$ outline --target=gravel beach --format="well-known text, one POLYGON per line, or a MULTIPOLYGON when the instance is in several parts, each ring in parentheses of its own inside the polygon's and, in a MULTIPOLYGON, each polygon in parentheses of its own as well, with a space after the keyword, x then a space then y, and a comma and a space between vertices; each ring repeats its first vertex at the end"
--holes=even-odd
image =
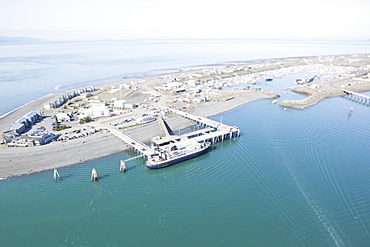
MULTIPOLYGON (((54 142, 47 145, 23 148, 0 145, 0 178, 22 175, 76 164, 124 151, 127 147, 119 138, 105 130, 86 137, 60 142, 54 142)), ((358 63, 354 63, 338 58, 338 64, 345 66, 357 67, 357 69, 339 76, 327 78, 316 83, 317 95, 308 99, 282 102, 281 106, 285 103, 284 107, 290 107, 303 108, 315 104, 323 98, 337 96, 341 94, 332 93, 338 91, 343 94, 341 90, 345 88, 357 92, 368 91, 370 82, 368 76, 368 56, 362 56, 358 63)), ((218 114, 254 100, 275 98, 280 96, 273 92, 239 89, 225 89, 218 96, 202 103, 192 103, 188 109, 192 115, 209 116, 218 114)), ((118 98, 133 102, 141 103, 145 101, 144 92, 153 90, 157 86, 167 80, 169 75, 153 76, 141 78, 142 84, 133 90, 132 89, 109 94, 106 90, 98 94, 102 102, 110 101, 114 98, 118 98)), ((45 104, 60 97, 64 92, 44 96, 25 105, 0 118, 0 131, 9 130, 10 125, 30 111, 42 110, 45 104)), ((125 131, 130 135, 145 143, 150 143, 151 137, 163 135, 156 121, 125 131)), ((94 122, 95 127, 113 127, 113 121, 120 122, 142 116, 142 107, 137 110, 130 111, 129 115, 124 115, 101 119, 94 122)), ((193 124, 175 114, 171 114, 165 119, 174 132, 183 129, 193 124)), ((267 64, 257 68, 242 72, 247 74, 264 72, 270 70, 281 69, 281 65, 271 66, 267 64)), ((149 104, 155 107, 165 106, 172 95, 166 92, 161 95, 161 102, 149 104)), ((313 62, 325 65, 333 65, 333 60, 323 61, 315 57, 313 62)), ((62 108, 57 108, 45 113, 49 122, 54 114, 62 108)), ((286 62, 287 67, 302 65, 304 61, 286 62)), ((183 101, 176 103, 177 109, 182 109, 189 104, 183 101)), ((121 82, 100 85, 101 87, 114 88, 121 82)), ((180 73, 170 75, 172 79, 183 76, 187 73, 196 73, 192 72, 180 73)), ((236 75, 232 74, 219 74, 225 77, 236 75)))
MULTIPOLYGON (((40 146, 22 148, 0 147, 0 178, 4 178, 23 175, 72 165, 99 158, 119 152, 127 150, 127 146, 122 141, 112 134, 106 131, 86 137, 73 140, 66 142, 54 142, 46 145, 40 146)), ((251 91, 246 91, 233 95, 233 100, 223 101, 213 101, 194 106, 190 112, 195 115, 209 116, 221 113, 243 104, 256 100, 267 98, 273 98, 273 96, 267 92, 251 91)), ((0 128, 3 130, 9 127, 9 125, 30 111, 37 110, 41 110, 44 103, 56 96, 54 95, 48 95, 29 103, 0 119, 0 128)), ((162 134, 157 122, 149 124, 129 130, 127 133, 148 144, 153 136, 163 135, 162 134)), ((177 116, 173 116, 166 119, 170 127, 175 131, 191 126, 193 123, 189 122, 181 117, 177 116)))

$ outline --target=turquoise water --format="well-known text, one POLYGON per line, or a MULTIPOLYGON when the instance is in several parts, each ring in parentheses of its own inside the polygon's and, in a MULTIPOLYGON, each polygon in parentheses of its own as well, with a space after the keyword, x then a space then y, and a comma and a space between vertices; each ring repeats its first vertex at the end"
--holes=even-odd
MULTIPOLYGON (((128 172, 124 174, 119 173, 119 161, 136 155, 132 153, 120 153, 96 160, 60 169, 63 181, 53 182, 53 172, 49 171, 0 181, 0 246, 228 246, 370 246, 370 193, 369 143, 370 135, 370 108, 343 98, 339 97, 324 100, 317 105, 304 110, 284 109, 267 99, 249 103, 211 118, 241 128, 241 137, 216 144, 204 155, 164 169, 146 170, 142 158, 128 162, 128 172), (97 170, 101 178, 98 182, 89 181, 92 167, 97 170), (351 106, 355 109, 351 117, 347 113, 351 106)), ((368 45, 282 44, 263 44, 227 43, 186 45, 187 49, 180 49, 185 44, 130 44, 136 49, 132 50, 123 46, 116 56, 109 55, 122 44, 117 42, 107 48, 105 43, 91 44, 59 44, 59 50, 49 44, 37 50, 24 46, 12 50, 2 46, 2 56, 0 74, 1 92, 3 113, 26 100, 41 94, 50 93, 56 85, 63 84, 67 88, 83 85, 95 78, 98 82, 116 78, 161 72, 174 68, 230 61, 301 55, 364 53, 370 50, 368 45), (15 92, 13 87, 20 88, 31 80, 31 86, 15 92), (123 58, 126 50, 130 58, 121 63, 118 57, 123 58), (117 68, 108 69, 116 61, 117 68), (90 69, 96 71, 93 75, 87 73, 90 69), (143 51, 135 58, 134 52, 143 51), (131 63, 131 67, 119 67, 131 63), (97 52, 87 56, 93 49, 97 52), (163 50, 169 51, 161 56, 163 50)), ((275 80, 262 88, 276 91, 285 99, 299 99, 305 97, 291 92, 283 93, 285 86, 291 86, 300 73, 275 80)), ((258 86, 267 82, 258 82, 258 86)))
POLYGON ((370 184, 369 152, 370 122, 369 108, 339 97, 325 100, 315 106, 304 110, 283 109, 267 100, 252 102, 211 118, 232 125, 237 125, 242 131, 241 137, 216 144, 208 153, 194 159, 164 169, 147 170, 142 159, 128 162, 129 171, 124 174, 119 173, 119 160, 131 157, 133 153, 122 153, 59 170, 64 181, 53 182, 51 171, 0 181, 1 235, 1 246, 204 246, 368 246, 370 242, 369 228, 370 222, 370 195, 368 191, 370 184), (91 168, 96 168, 102 178, 99 182, 90 182, 91 168), (350 118, 347 114, 349 107, 354 107, 354 113, 350 118))

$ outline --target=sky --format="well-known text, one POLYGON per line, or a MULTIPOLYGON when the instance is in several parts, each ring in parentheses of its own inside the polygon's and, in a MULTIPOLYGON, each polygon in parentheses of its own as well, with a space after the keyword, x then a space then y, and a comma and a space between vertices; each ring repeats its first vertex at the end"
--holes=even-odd
POLYGON ((55 40, 125 39, 285 39, 302 40, 358 41, 370 40, 370 0, 364 0, 221 0, 76 0, 0 0, 0 36, 22 36, 55 40))

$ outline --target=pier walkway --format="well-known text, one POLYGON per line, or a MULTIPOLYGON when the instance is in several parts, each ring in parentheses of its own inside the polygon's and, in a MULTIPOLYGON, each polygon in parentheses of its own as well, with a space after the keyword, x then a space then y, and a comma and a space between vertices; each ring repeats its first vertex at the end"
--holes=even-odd
POLYGON ((231 126, 212 120, 204 117, 198 116, 193 115, 188 113, 177 110, 178 111, 175 111, 177 114, 189 120, 194 122, 198 125, 205 127, 209 127, 212 128, 217 131, 221 131, 228 132, 232 133, 233 136, 240 136, 240 130, 235 126, 231 126))
POLYGON ((127 162, 131 160, 137 159, 138 158, 143 157, 146 155, 142 154, 140 155, 126 159, 127 160, 120 160, 123 162, 127 162))
POLYGON ((213 128, 205 128, 203 129, 202 129, 179 135, 174 135, 166 136, 160 137, 162 138, 153 139, 153 143, 157 146, 160 146, 168 144, 171 142, 177 142, 181 140, 182 139, 190 139, 198 137, 198 139, 195 139, 199 142, 202 142, 202 140, 198 140, 200 136, 204 137, 208 134, 215 131, 214 130, 213 128))
POLYGON ((355 101, 361 104, 368 105, 366 106, 370 105, 370 96, 365 95, 348 90, 344 89, 341 90, 346 94, 346 97, 351 100, 355 101))
MULTIPOLYGON (((236 137, 240 136, 240 130, 235 126, 229 126, 225 124, 203 117, 197 116, 187 113, 180 111, 174 111, 179 115, 189 120, 194 122, 198 125, 202 127, 201 129, 188 133, 181 135, 172 135, 169 127, 162 117, 158 117, 158 122, 164 134, 162 137, 152 139, 154 145, 159 146, 168 144, 172 142, 177 142, 182 140, 180 139, 190 139, 194 140, 198 142, 211 142, 212 144, 236 137)), ((143 143, 139 140, 113 127, 107 126, 108 130, 114 135, 121 139, 125 143, 132 148, 138 153, 141 154, 137 157, 141 157, 145 156, 148 157, 152 155, 154 151, 151 147, 143 143)))
POLYGON ((240 136, 240 131, 237 127, 233 126, 229 126, 207 118, 194 115, 180 111, 174 111, 179 115, 189 120, 194 122, 198 125, 203 127, 203 128, 192 132, 181 135, 169 135, 159 138, 153 140, 153 144, 157 146, 165 145, 171 142, 175 142, 179 141, 184 138, 194 140, 198 142, 204 142, 208 141, 212 143, 212 144, 236 137, 240 136))
POLYGON ((111 127, 107 129, 109 129, 111 133, 119 138, 129 146, 131 147, 137 152, 144 156, 149 157, 153 152, 151 148, 147 145, 143 143, 137 139, 117 129, 111 127))
POLYGON ((160 127, 165 137, 169 136, 171 135, 170 130, 168 126, 165 122, 162 116, 159 116, 157 119, 160 127))
POLYGON ((237 137, 237 135, 233 135, 233 133, 229 131, 221 130, 213 132, 212 132, 197 136, 192 139, 196 140, 198 142, 203 142, 208 141, 212 143, 213 144, 219 142, 221 142, 227 139, 232 139, 233 137, 237 137))

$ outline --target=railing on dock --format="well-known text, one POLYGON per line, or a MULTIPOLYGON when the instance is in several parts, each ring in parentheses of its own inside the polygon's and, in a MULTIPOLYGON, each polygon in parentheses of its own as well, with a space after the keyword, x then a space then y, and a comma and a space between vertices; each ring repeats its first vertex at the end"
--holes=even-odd
POLYGON ((347 97, 349 99, 359 103, 362 104, 369 106, 370 104, 370 96, 365 95, 348 90, 344 89, 341 90, 346 94, 345 97, 347 97))
POLYGON ((198 116, 193 115, 185 112, 180 111, 176 111, 177 114, 189 120, 194 122, 198 125, 205 127, 212 128, 214 129, 214 132, 209 133, 209 137, 210 136, 214 137, 221 136, 221 142, 225 139, 229 139, 240 136, 240 130, 235 126, 230 126, 204 117, 198 116))
POLYGON ((125 133, 114 128, 109 128, 110 132, 119 138, 125 143, 129 146, 133 148, 136 152, 141 154, 141 155, 149 157, 152 153, 152 152, 151 148, 147 145, 143 143, 139 140, 125 133))
POLYGON ((181 135, 174 135, 166 136, 152 141, 155 146, 160 146, 175 141, 179 141, 184 138, 189 139, 195 140, 198 142, 204 142, 208 141, 212 143, 220 142, 225 140, 234 138, 240 136, 240 131, 237 127, 233 126, 229 126, 225 124, 203 117, 193 115, 185 112, 179 111, 174 111, 179 115, 189 120, 194 122, 198 125, 203 127, 202 129, 181 135))

